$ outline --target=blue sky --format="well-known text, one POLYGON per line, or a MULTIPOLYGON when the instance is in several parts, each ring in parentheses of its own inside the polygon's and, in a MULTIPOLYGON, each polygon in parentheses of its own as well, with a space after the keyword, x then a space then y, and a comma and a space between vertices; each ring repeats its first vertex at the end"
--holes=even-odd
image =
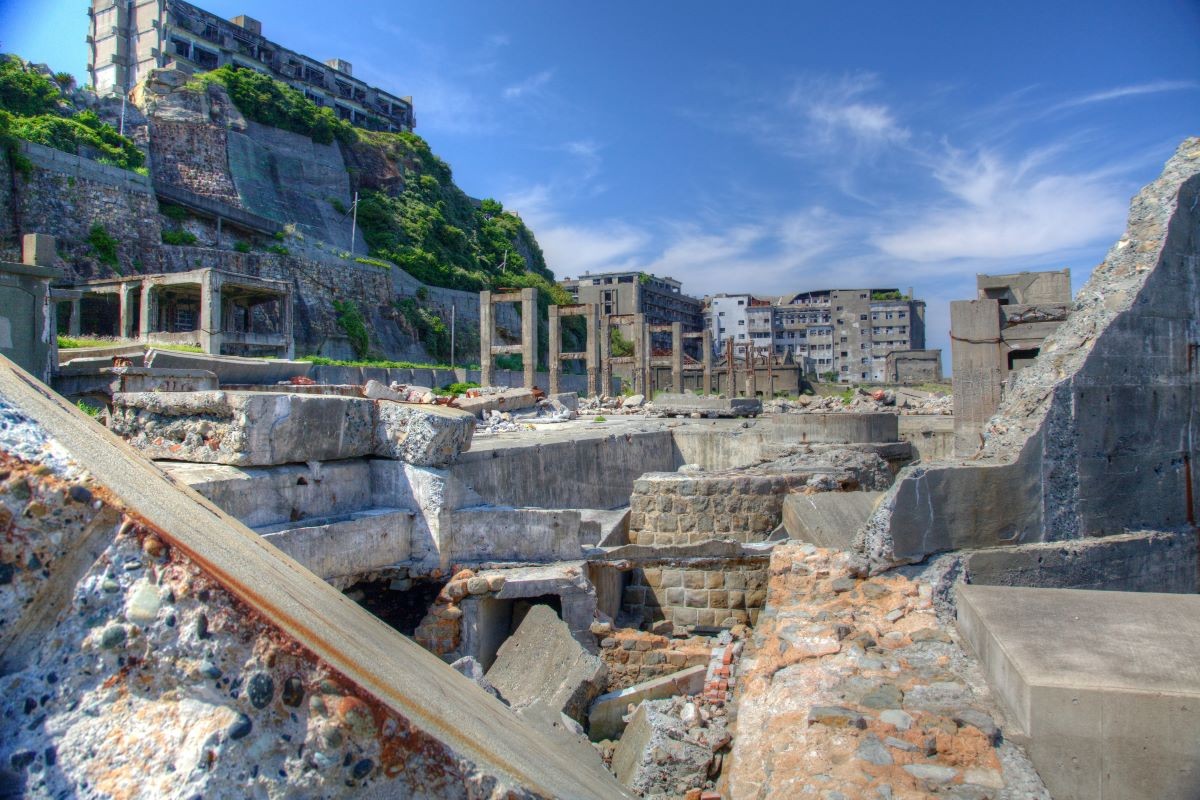
MULTIPOLYGON (((975 273, 1071 267, 1076 289, 1122 232, 1129 198, 1156 175, 1182 138, 1200 134, 1200 1, 1144 0, 1137 2, 883 3, 552 2, 548 0, 330 3, 311 0, 207 0, 202 6, 228 17, 243 12, 262 20, 267 37, 318 58, 338 56, 353 62, 356 75, 414 99, 419 131, 453 167, 459 185, 474 196, 497 196, 531 225, 559 277, 611 268, 638 268, 679 278, 691 294, 745 291, 772 294, 835 286, 913 286, 929 303, 929 346, 948 348, 948 300, 972 297, 975 273)), ((86 2, 0 0, 0 47, 82 76, 85 62, 86 2)))

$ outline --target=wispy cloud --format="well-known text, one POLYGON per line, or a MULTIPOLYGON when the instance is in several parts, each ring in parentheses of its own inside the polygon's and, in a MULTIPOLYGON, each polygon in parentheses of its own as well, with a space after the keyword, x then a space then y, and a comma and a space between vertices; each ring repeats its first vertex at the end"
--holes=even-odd
POLYGON ((553 78, 555 70, 551 68, 536 73, 518 82, 505 87, 501 93, 505 99, 513 100, 540 92, 553 78))
POLYGON ((1064 101, 1055 106, 1053 110, 1059 110, 1143 95, 1200 88, 1200 84, 1194 81, 1172 80, 1159 80, 1141 84, 1137 84, 1117 87, 1084 95, 1064 101))

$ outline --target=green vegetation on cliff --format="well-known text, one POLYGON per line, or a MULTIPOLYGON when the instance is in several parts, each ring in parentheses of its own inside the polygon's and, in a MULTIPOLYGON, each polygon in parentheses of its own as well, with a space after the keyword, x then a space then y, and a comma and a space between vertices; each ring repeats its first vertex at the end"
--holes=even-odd
POLYGON ((495 199, 475 203, 454 184, 451 170, 418 135, 408 132, 391 133, 357 128, 337 118, 330 108, 318 106, 293 88, 255 71, 226 66, 197 77, 191 85, 199 88, 215 82, 223 86, 240 112, 250 119, 307 136, 320 143, 340 142, 350 164, 371 164, 396 174, 396 180, 376 184, 374 175, 352 173, 359 189, 358 222, 370 249, 370 257, 394 263, 427 284, 471 291, 493 288, 539 288, 542 304, 571 302, 568 295, 557 286, 534 237, 517 215, 507 211, 495 199))
POLYGON ((77 112, 62 96, 59 84, 13 55, 2 55, 0 59, 0 142, 11 153, 14 139, 23 139, 70 153, 93 157, 100 162, 131 170, 142 169, 145 160, 144 155, 129 138, 122 136, 110 125, 101 121, 95 111, 87 110, 77 112))

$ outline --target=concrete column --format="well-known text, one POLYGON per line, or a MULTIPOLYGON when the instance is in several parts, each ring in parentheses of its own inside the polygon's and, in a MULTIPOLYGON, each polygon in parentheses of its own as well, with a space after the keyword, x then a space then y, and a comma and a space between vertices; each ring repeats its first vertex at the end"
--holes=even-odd
POLYGON ((672 339, 671 371, 672 379, 672 391, 677 394, 683 394, 683 348, 682 323, 677 321, 672 323, 671 333, 672 339))
POLYGON ((70 318, 68 323, 69 335, 74 336, 80 335, 81 331, 81 299, 74 299, 70 301, 70 318))
POLYGON ((647 365, 649 360, 647 355, 648 339, 645 329, 644 315, 639 313, 634 315, 634 327, 633 331, 634 353, 633 376, 634 392, 644 395, 648 400, 652 398, 652 393, 647 383, 648 373, 647 365))
POLYGON ((1000 341, 998 300, 955 301, 950 303, 954 406, 955 456, 968 457, 975 454, 981 446, 984 427, 999 405, 1006 364, 1000 341))
POLYGON ((703 392, 706 396, 712 394, 712 363, 713 359, 712 344, 712 335, 710 330, 706 327, 703 333, 702 340, 703 392))
POLYGON ((734 339, 730 336, 726 341, 727 378, 726 393, 729 398, 739 397, 736 379, 736 371, 734 357, 734 339))
POLYGON ((202 272, 201 281, 201 317, 199 335, 201 349, 206 353, 219 355, 222 342, 222 302, 220 277, 211 271, 202 272))
POLYGON ((608 315, 603 313, 598 305, 597 310, 599 317, 599 330, 598 339, 600 367, 600 388, 599 395, 609 395, 612 390, 611 333, 611 323, 608 315))
POLYGON ((548 307, 548 355, 549 389, 550 394, 556 394, 560 392, 561 352, 561 337, 559 307, 555 304, 548 307))
POLYGON ((538 349, 537 342, 537 290, 532 288, 521 289, 522 319, 522 356, 524 371, 524 388, 533 388, 536 382, 537 356, 538 349))
POLYGON ((141 292, 139 338, 144 342, 149 342, 149 334, 155 331, 158 309, 158 301, 154 285, 149 281, 143 280, 141 292))
POLYGON ((767 387, 765 395, 766 400, 775 397, 775 384, 773 366, 773 353, 769 352, 766 357, 767 373, 767 387))
POLYGON ((119 313, 118 332, 118 336, 122 338, 130 338, 132 335, 132 317, 130 305, 130 293, 128 285, 118 285, 119 313))
POLYGON ((597 339, 599 326, 599 307, 595 304, 587 304, 585 308, 587 390, 588 396, 597 396, 605 392, 600 392, 599 385, 600 347, 597 339))
POLYGON ((480 383, 484 386, 493 386, 493 369, 492 345, 494 333, 494 327, 493 308, 490 291, 480 291, 479 296, 480 332, 480 366, 481 372, 480 383))
POLYGON ((747 347, 745 361, 746 368, 745 373, 745 396, 753 399, 756 395, 756 368, 754 351, 752 347, 747 347))
POLYGON ((285 346, 283 357, 289 359, 294 358, 295 354, 294 331, 293 313, 294 313, 292 297, 289 291, 281 300, 281 332, 284 337, 285 346))

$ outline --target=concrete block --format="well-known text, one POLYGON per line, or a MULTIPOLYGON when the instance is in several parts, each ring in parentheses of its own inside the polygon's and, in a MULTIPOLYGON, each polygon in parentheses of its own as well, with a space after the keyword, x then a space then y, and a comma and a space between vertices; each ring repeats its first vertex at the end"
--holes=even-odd
POLYGON ((101 373, 111 376, 110 393, 125 392, 180 392, 213 391, 218 389, 218 380, 216 374, 206 370, 184 369, 163 369, 132 367, 102 368, 101 373))
POLYGON ((713 755, 711 748, 688 741, 682 721, 662 713, 643 703, 637 709, 616 748, 612 760, 612 770, 623 784, 640 796, 678 796, 676 786, 702 783, 713 755))
POLYGON ((630 513, 629 507, 615 510, 580 509, 581 521, 580 536, 582 544, 604 547, 612 547, 628 544, 630 513))
POLYGON ((1112 800, 1135 797, 1177 800, 1195 797, 1200 781, 1200 676, 1200 596, 959 585, 957 592, 959 629, 978 656, 985 675, 1015 725, 1028 737, 1027 752, 1055 800, 1112 800))
POLYGON ((121 393, 114 395, 110 428, 150 458, 243 466, 276 465, 297 462, 332 460, 362 456, 375 452, 375 402, 367 399, 266 392, 217 392, 121 393))
POLYGON ((450 407, 422 404, 405 404, 379 400, 377 413, 378 425, 374 453, 379 456, 401 460, 420 466, 440 467, 452 463, 460 453, 469 449, 475 426, 475 417, 470 414, 450 407))
POLYGON ((549 606, 538 603, 530 609, 514 634, 501 645, 486 677, 511 707, 518 709, 538 704, 581 722, 586 716, 587 708, 603 687, 607 670, 599 657, 587 652, 572 635, 568 625, 561 620, 549 606))
POLYGON ((410 511, 391 508, 377 508, 352 513, 347 519, 319 524, 292 527, 264 533, 264 538, 321 578, 327 579, 377 570, 407 561, 410 557, 412 528, 415 514, 410 511))
POLYGON ((644 700, 655 700, 681 695, 694 695, 702 691, 708 665, 699 665, 678 672, 634 685, 618 691, 606 693, 596 698, 588 712, 589 727, 588 732, 592 742, 619 738, 625 729, 624 717, 630 704, 637 706, 644 700))
POLYGON ((442 556, 458 562, 471 561, 549 561, 579 558, 581 554, 580 533, 580 513, 574 510, 479 507, 444 512, 440 521, 442 556))
POLYGON ((845 550, 851 549, 856 533, 871 515, 883 492, 824 492, 812 494, 790 494, 783 500, 782 523, 790 538, 812 543, 819 546, 845 550))
POLYGON ((237 357, 185 352, 181 351, 149 349, 146 354, 145 367, 180 369, 200 369, 215 373, 220 383, 274 384, 297 376, 307 376, 312 366, 311 362, 237 357))
POLYGON ((762 413, 762 402, 755 398, 725 398, 717 396, 709 396, 686 394, 658 393, 653 399, 655 411, 667 414, 686 414, 697 413, 714 417, 743 417, 756 416, 762 413))

